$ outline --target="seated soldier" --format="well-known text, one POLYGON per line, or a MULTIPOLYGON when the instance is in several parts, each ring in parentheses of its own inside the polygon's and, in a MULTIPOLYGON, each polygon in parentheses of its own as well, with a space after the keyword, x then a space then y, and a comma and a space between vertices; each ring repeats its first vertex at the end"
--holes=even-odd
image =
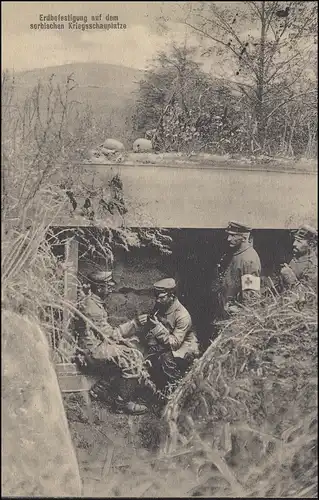
MULTIPOLYGON (((81 322, 76 330, 79 335, 79 348, 77 352, 77 360, 84 370, 100 376, 99 382, 92 389, 90 394, 94 397, 103 397, 106 390, 105 382, 109 381, 108 388, 112 388, 116 393, 115 403, 118 410, 122 410, 135 414, 142 414, 149 410, 146 405, 137 403, 131 399, 134 395, 136 383, 134 379, 124 379, 121 375, 121 370, 117 364, 110 360, 111 355, 110 347, 99 334, 96 330, 89 325, 81 322)), ((105 308, 104 299, 113 291, 115 283, 113 280, 112 272, 95 272, 88 275, 86 281, 83 285, 83 289, 85 296, 79 306, 80 311, 106 336, 111 335, 116 338, 133 336, 139 328, 138 318, 127 322, 114 329, 109 323, 107 312, 105 308)))
MULTIPOLYGON (((114 283, 111 272, 104 273, 94 273, 89 276, 91 283, 86 286, 86 296, 82 304, 83 312, 106 336, 111 333, 113 337, 118 333, 120 338, 129 338, 147 328, 145 339, 146 347, 151 365, 149 369, 150 376, 156 387, 160 391, 166 388, 168 383, 173 383, 185 372, 199 352, 197 339, 192 327, 191 317, 188 312, 178 300, 175 294, 176 285, 173 279, 162 280, 154 285, 156 297, 156 306, 151 316, 144 314, 115 328, 108 323, 108 317, 102 299, 113 291, 114 283)), ((152 398, 151 389, 140 385, 136 379, 126 379, 121 376, 121 369, 109 360, 110 356, 109 347, 102 339, 98 339, 98 334, 88 326, 79 338, 80 348, 79 352, 83 357, 85 364, 89 366, 90 371, 94 370, 99 372, 102 376, 102 380, 93 388, 92 395, 102 396, 106 386, 103 382, 106 378, 110 379, 110 384, 117 394, 116 403, 118 409, 135 414, 145 413, 148 409, 145 404, 136 403, 134 399, 138 393, 145 392, 152 398)))
POLYGON ((168 384, 172 384, 180 378, 190 366, 194 360, 199 354, 199 347, 197 338, 193 328, 190 314, 186 309, 179 301, 176 295, 176 285, 175 280, 171 278, 166 278, 154 284, 154 288, 156 300, 155 306, 151 315, 140 315, 139 320, 140 324, 149 326, 146 335, 146 339, 148 346, 148 358, 151 362, 151 366, 149 370, 152 379, 158 389, 164 391, 168 388, 168 384))

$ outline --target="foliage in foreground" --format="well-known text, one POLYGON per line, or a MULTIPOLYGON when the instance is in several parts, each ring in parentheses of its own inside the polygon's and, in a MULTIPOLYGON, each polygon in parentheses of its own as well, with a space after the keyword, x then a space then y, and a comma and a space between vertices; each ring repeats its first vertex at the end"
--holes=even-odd
MULTIPOLYGON (((142 437, 143 445, 148 447, 150 454, 137 441, 137 446, 127 451, 127 467, 123 469, 115 463, 106 480, 102 472, 99 482, 84 482, 92 497, 107 493, 111 496, 139 496, 145 494, 156 497, 187 497, 191 496, 252 498, 257 497, 314 498, 317 493, 317 361, 316 355, 317 337, 317 294, 308 287, 301 302, 296 294, 290 291, 281 296, 269 295, 251 309, 244 309, 234 318, 221 324, 220 335, 193 367, 172 396, 165 410, 163 419, 155 421, 150 414, 135 420, 132 438, 138 441, 137 433, 142 437), (160 453, 153 453, 162 442, 160 453)), ((92 431, 98 435, 92 440, 105 439, 104 430, 94 427, 92 431)), ((108 434, 107 457, 116 445, 108 434)), ((104 421, 109 423, 112 416, 106 414, 104 421)), ((77 446, 83 446, 81 439, 77 446)))
POLYGON ((197 462, 199 483, 193 490, 205 495, 224 496, 292 497, 315 496, 317 492, 317 458, 316 454, 317 428, 317 294, 309 288, 304 293, 305 302, 300 302, 296 294, 290 290, 280 297, 271 294, 253 307, 244 309, 230 320, 223 323, 220 334, 186 376, 166 407, 164 417, 168 429, 162 450, 164 455, 180 454, 181 463, 197 462))

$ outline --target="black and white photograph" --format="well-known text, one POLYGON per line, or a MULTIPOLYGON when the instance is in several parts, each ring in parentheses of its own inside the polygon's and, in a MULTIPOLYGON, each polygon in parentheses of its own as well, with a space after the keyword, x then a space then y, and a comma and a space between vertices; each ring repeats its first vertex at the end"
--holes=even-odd
POLYGON ((205 1, 153 2, 2 2, 1 190, 2 494, 4 498, 45 498, 318 498, 318 334, 317 299, 318 233, 317 202, 318 108, 318 1, 205 1))

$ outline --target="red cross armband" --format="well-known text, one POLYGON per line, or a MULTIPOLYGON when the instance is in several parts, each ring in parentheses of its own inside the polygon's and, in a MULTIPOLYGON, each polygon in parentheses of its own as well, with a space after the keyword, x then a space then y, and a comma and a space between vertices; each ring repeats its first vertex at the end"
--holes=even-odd
POLYGON ((246 274, 241 277, 241 279, 242 291, 249 290, 253 290, 259 292, 260 290, 260 277, 249 274, 246 274))

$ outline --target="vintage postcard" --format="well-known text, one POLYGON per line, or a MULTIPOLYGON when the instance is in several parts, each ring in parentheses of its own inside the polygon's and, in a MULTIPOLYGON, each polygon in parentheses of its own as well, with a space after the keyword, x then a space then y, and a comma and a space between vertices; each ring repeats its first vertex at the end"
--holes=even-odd
POLYGON ((317 168, 318 118, 317 109, 318 3, 313 1, 19 2, 3 1, 2 6, 2 142, 1 146, 2 331, 3 366, 2 379, 2 488, 4 496, 41 497, 310 497, 317 497, 317 313, 317 168))

